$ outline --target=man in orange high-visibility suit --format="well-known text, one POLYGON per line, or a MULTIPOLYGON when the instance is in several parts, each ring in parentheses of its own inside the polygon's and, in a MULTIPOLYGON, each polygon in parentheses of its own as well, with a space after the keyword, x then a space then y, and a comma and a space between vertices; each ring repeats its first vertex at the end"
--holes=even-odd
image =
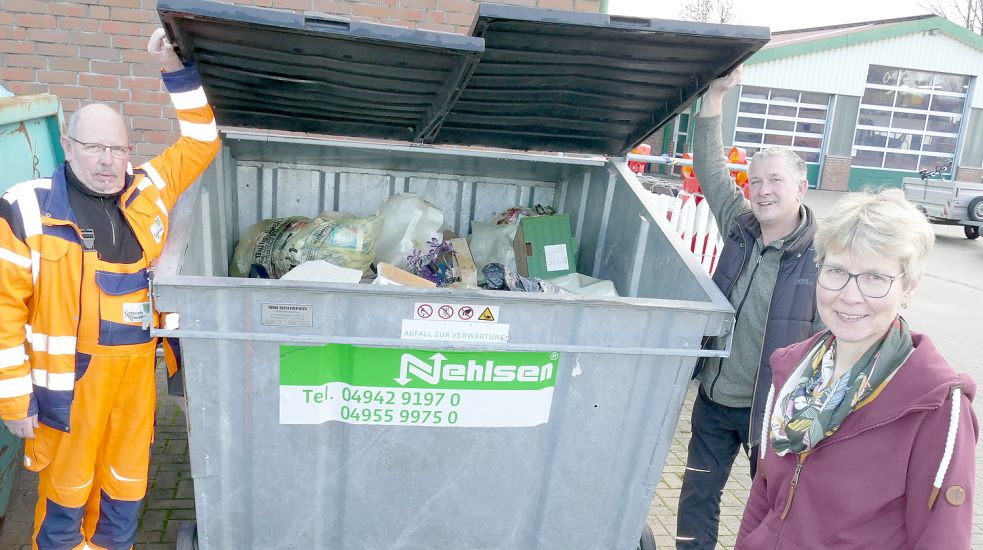
POLYGON ((148 273, 162 249, 168 230, 168 213, 182 192, 192 184, 212 160, 220 147, 215 122, 194 66, 182 64, 161 28, 150 37, 148 48, 163 66, 162 77, 180 120, 181 139, 160 155, 135 168, 129 162, 131 147, 125 122, 121 115, 104 104, 89 104, 74 112, 61 142, 67 159, 51 177, 19 183, 0 198, 0 416, 13 434, 26 439, 24 465, 40 475, 32 547, 42 550, 95 549, 122 550, 134 547, 139 506, 146 490, 155 403, 155 340, 148 331, 159 320, 149 304, 148 273))

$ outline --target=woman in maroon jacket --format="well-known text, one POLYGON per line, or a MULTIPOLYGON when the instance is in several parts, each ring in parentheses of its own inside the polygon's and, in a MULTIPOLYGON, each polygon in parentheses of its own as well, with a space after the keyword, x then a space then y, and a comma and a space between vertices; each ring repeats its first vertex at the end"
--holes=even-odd
POLYGON ((916 289, 935 238, 931 226, 897 189, 878 193, 851 193, 839 201, 819 226, 815 239, 819 270, 817 293, 818 312, 828 329, 801 343, 776 351, 771 358, 774 375, 762 432, 762 457, 737 539, 736 549, 932 549, 958 550, 971 548, 977 421, 971 405, 976 385, 969 377, 955 373, 926 335, 911 331, 901 314, 916 289))

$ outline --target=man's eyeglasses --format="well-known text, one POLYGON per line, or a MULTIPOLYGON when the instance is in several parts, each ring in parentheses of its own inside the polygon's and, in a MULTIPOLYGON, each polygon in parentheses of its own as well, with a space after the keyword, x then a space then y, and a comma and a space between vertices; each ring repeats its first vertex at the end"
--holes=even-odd
POLYGON ((108 149, 112 158, 117 159, 124 159, 131 153, 132 147, 128 145, 126 146, 113 146, 96 143, 89 143, 80 141, 70 136, 66 136, 71 140, 79 144, 85 153, 92 156, 101 156, 106 149, 108 149))
POLYGON ((872 272, 862 273, 851 273, 841 268, 832 265, 820 264, 817 284, 828 290, 839 291, 846 287, 851 279, 855 279, 859 290, 863 295, 869 298, 881 298, 887 295, 891 289, 895 280, 905 275, 905 272, 895 276, 872 272))

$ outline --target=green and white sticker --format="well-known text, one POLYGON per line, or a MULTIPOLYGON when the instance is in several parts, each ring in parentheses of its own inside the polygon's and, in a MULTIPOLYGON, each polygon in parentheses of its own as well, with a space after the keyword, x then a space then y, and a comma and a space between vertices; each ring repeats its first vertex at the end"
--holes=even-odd
POLYGON ((320 424, 331 420, 354 424, 445 427, 525 427, 548 423, 559 356, 556 352, 471 352, 359 347, 350 345, 330 344, 322 346, 280 346, 280 424, 320 424))

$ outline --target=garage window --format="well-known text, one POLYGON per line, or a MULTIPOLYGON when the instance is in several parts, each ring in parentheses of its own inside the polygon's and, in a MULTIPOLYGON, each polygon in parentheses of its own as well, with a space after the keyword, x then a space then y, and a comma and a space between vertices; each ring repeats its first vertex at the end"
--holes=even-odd
POLYGON ((952 160, 955 153, 970 81, 968 76, 914 70, 895 67, 871 65, 861 102, 854 140, 854 166, 910 171, 935 168, 937 164, 952 160))
POLYGON ((822 93, 752 86, 742 86, 734 145, 745 148, 749 157, 763 147, 780 145, 790 147, 807 162, 818 163, 821 152, 830 96, 822 93))

